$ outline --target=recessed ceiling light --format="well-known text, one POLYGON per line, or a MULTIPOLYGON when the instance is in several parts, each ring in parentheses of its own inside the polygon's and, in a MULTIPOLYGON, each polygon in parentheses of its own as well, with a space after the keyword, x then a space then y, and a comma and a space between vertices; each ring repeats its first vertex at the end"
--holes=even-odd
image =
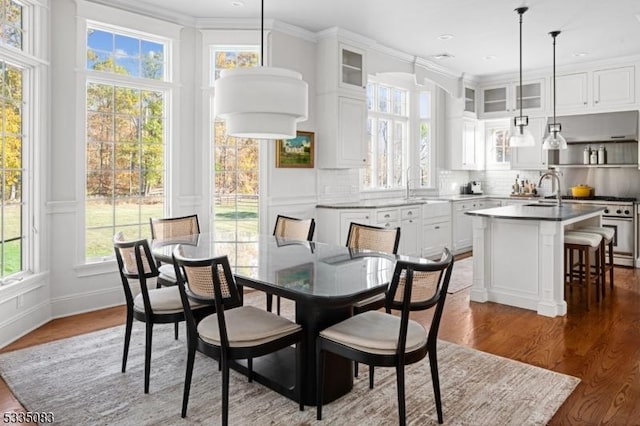
POLYGON ((235 0, 231 2, 231 5, 234 7, 244 7, 244 2, 239 0, 235 0))
POLYGON ((488 55, 483 57, 484 60, 495 60, 497 57, 493 55, 488 55))
POLYGON ((583 57, 588 55, 588 52, 577 52, 573 54, 573 56, 578 57, 583 57))
POLYGON ((431 58, 438 60, 442 60, 454 58, 455 56, 451 54, 447 53, 442 53, 440 54, 432 55, 431 58))
POLYGON ((451 34, 442 34, 437 37, 438 40, 450 40, 455 37, 451 34))

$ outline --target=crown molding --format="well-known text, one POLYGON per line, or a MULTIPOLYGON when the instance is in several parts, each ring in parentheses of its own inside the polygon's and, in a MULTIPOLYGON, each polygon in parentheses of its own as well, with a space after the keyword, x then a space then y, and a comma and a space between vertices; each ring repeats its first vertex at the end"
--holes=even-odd
POLYGON ((347 41, 361 45, 362 47, 369 48, 376 45, 376 41, 372 39, 350 31, 344 29, 339 27, 330 27, 330 28, 323 30, 319 32, 315 33, 317 40, 319 40, 331 37, 338 37, 343 40, 347 40, 347 41))
POLYGON ((182 14, 152 6, 145 3, 136 2, 129 0, 85 0, 85 1, 119 9, 138 14, 152 18, 158 19, 185 26, 195 27, 196 19, 190 15, 182 14))
MULTIPOLYGON (((260 18, 198 18, 195 23, 196 28, 202 30, 259 30, 261 26, 260 18)), ((315 43, 317 40, 316 34, 303 28, 280 21, 272 19, 265 19, 264 30, 275 31, 303 39, 315 43)))

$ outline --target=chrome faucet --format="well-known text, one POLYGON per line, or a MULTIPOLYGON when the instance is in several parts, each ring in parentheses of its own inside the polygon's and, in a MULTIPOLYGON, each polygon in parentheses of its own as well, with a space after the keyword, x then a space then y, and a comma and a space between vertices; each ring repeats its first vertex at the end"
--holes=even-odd
POLYGON ((410 185, 412 181, 416 182, 420 181, 420 178, 411 179, 410 171, 412 168, 412 166, 408 166, 406 170, 406 192, 405 199, 409 200, 410 198, 410 189, 411 189, 410 185))
POLYGON ((561 185, 560 181, 559 174, 556 170, 550 170, 541 175, 538 185, 538 187, 540 187, 544 178, 548 176, 554 178, 555 178, 557 184, 556 201, 558 206, 562 206, 561 189, 561 185))

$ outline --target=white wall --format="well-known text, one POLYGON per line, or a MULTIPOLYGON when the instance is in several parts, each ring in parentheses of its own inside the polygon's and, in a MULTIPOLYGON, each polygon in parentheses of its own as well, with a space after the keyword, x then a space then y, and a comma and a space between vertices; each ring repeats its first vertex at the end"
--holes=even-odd
MULTIPOLYGON (((276 216, 280 214, 297 217, 314 217, 315 207, 317 200, 317 168, 276 168, 275 149, 275 142, 267 146, 267 162, 260 172, 266 171, 266 201, 268 206, 265 221, 261 224, 263 229, 268 233, 273 229, 276 216)), ((274 30, 269 33, 269 65, 293 70, 301 73, 304 81, 308 83, 309 103, 308 120, 298 123, 298 130, 315 132, 316 55, 316 43, 304 37, 298 37, 274 30)))

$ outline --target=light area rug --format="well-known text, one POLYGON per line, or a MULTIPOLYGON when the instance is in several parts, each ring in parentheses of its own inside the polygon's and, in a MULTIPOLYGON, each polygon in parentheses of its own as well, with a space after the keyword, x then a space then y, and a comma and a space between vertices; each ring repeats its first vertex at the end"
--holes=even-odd
POLYGON ((468 257, 458 261, 455 261, 449 284, 448 293, 455 293, 472 286, 473 280, 473 257, 468 257))
MULTIPOLYGON (((155 325, 149 394, 143 394, 144 325, 136 320, 134 324, 127 373, 120 372, 124 327, 120 326, 0 355, 0 374, 28 411, 54 412, 56 423, 68 425, 155 425, 220 424, 221 378, 216 361, 197 353, 187 419, 180 417, 186 355, 184 326, 179 340, 173 340, 173 325, 155 325)), ((579 379, 446 342, 441 340, 438 345, 439 368, 445 425, 545 425, 578 383, 579 379)), ((324 407, 324 421, 315 421, 315 407, 308 407, 301 413, 296 403, 257 383, 247 383, 246 378, 232 370, 230 385, 230 424, 279 425, 379 425, 398 424, 395 369, 376 368, 376 383, 374 390, 369 390, 367 372, 363 368, 350 393, 324 407)), ((428 359, 406 368, 406 398, 408 423, 416 425, 437 424, 428 359)), ((255 299, 264 302, 263 296, 255 299)))

